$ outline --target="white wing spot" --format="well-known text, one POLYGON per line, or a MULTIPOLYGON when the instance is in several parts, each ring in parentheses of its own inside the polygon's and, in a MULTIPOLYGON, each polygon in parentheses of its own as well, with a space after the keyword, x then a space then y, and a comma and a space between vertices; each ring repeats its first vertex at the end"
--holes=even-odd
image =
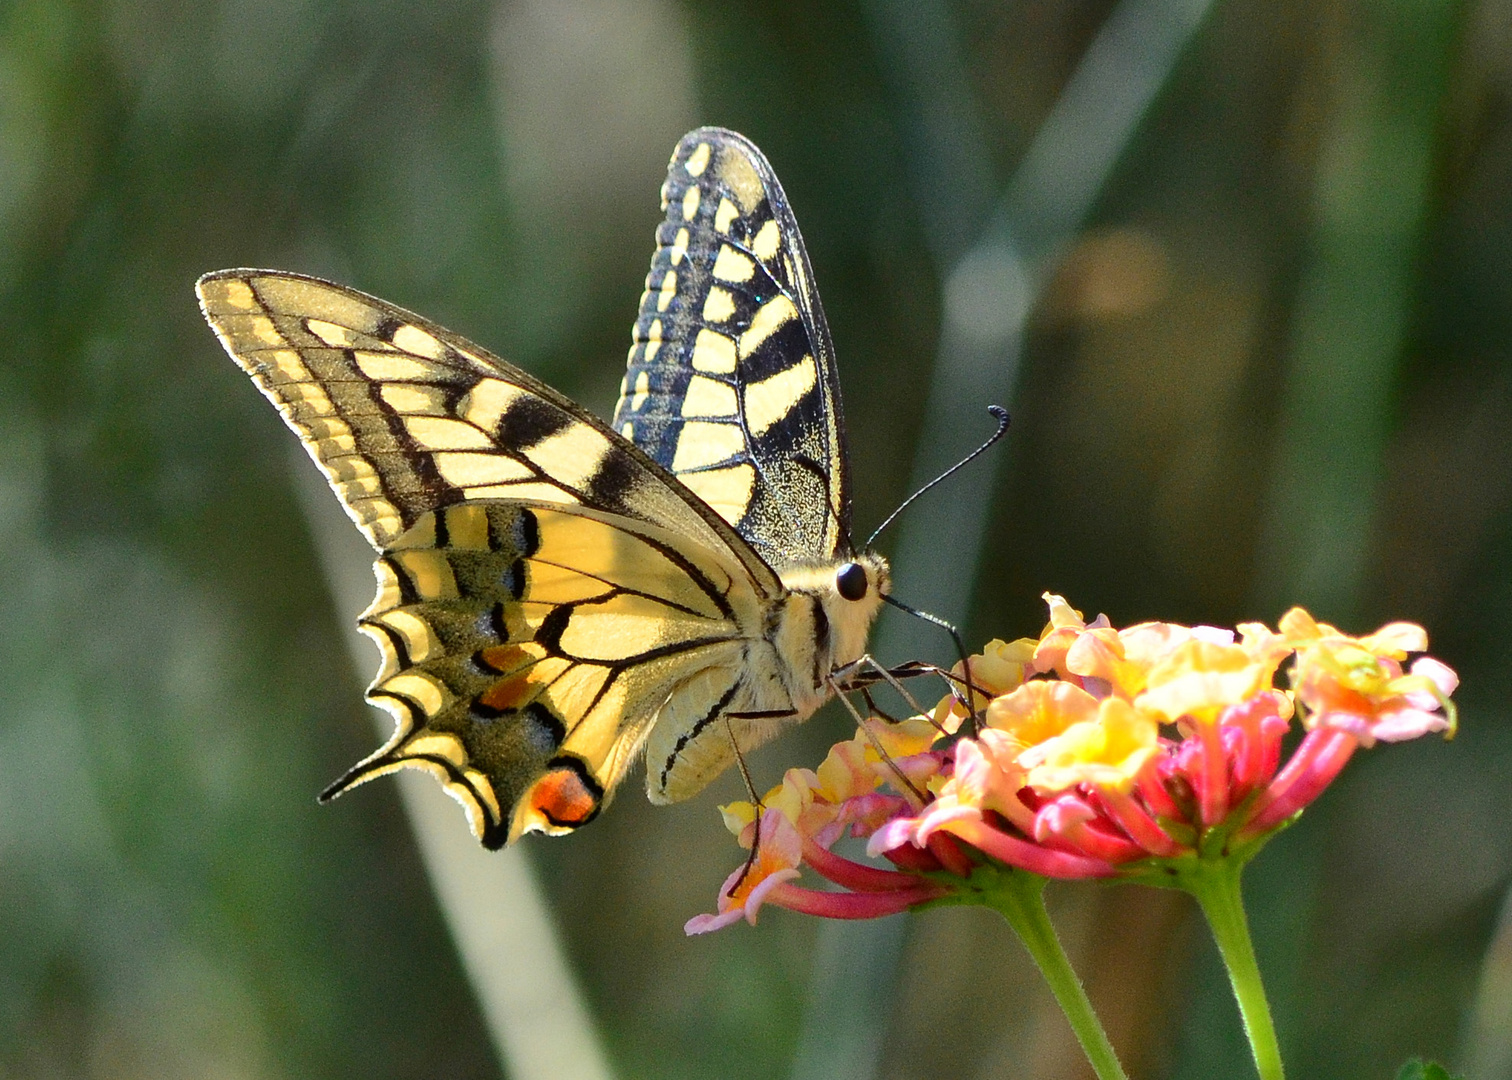
POLYGON ((768 338, 788 322, 797 317, 797 311, 793 303, 786 295, 778 294, 759 308, 753 318, 749 327, 740 337, 739 348, 741 357, 748 357, 768 338))
POLYGON ((671 469, 678 473, 722 462, 741 453, 745 448, 744 437, 738 425, 731 423, 688 421, 682 425, 671 469))
POLYGON ((416 596, 423 600, 455 599, 458 595, 457 585, 450 565, 442 552, 433 548, 394 551, 389 557, 401 567, 410 581, 416 596))
POLYGON ((692 359, 692 366, 697 370, 714 374, 728 374, 736 371, 737 355, 735 341, 715 331, 705 328, 700 331, 696 339, 692 359))
POLYGON ((671 266, 677 266, 686 255, 690 239, 689 229, 684 227, 679 230, 669 251, 671 266))
POLYGON ((348 347, 354 345, 356 340, 356 333, 350 328, 326 321, 311 318, 306 320, 306 326, 309 332, 330 346, 338 348, 348 347))
POLYGON ((728 234, 730 225, 739 215, 739 209, 727 198, 722 198, 715 215, 714 226, 716 231, 722 234, 728 234))
POLYGON ((652 363, 662 344, 662 324, 660 319, 654 319, 648 329, 644 362, 648 364, 652 363))
POLYGON ((522 451, 536 466, 553 479, 571 488, 582 489, 598 470, 601 461, 612 449, 611 443, 599 430, 582 423, 575 423, 560 432, 522 451))
POLYGON ((459 403, 458 412, 465 419, 484 431, 494 431, 504 412, 526 392, 517 386, 498 379, 482 379, 459 403))
POLYGON ((443 416, 447 411, 444 395, 439 387, 421 384, 387 383, 380 386, 380 395, 386 404, 401 414, 443 416))
POLYGON ((423 416, 405 417, 405 424, 410 434, 424 449, 432 451, 492 449, 494 445, 489 436, 469 422, 447 417, 423 416))
POLYGON ((360 371, 369 378, 381 381, 404 380, 421 380, 431 374, 431 369, 427 365, 409 357, 387 353, 361 351, 353 354, 360 371))
POLYGON ((401 609, 387 612, 375 620, 395 631, 403 638, 410 662, 417 663, 426 660, 445 651, 428 624, 422 619, 410 612, 401 609))
POLYGON ((690 380, 682 402, 681 413, 682 417, 726 417, 735 415, 737 408, 736 394, 733 388, 726 383, 695 374, 690 380))
POLYGON ((268 367, 267 376, 270 383, 299 382, 311 382, 312 376, 296 351, 288 349, 266 351, 259 358, 268 367))
POLYGON ((512 458, 497 453, 477 452, 443 452, 434 455, 435 464, 443 479, 454 486, 462 488, 471 488, 500 484, 529 478, 534 475, 528 466, 512 458))
MULTIPOLYGON (((403 747, 403 754, 410 755, 443 758, 455 766, 462 767, 468 763, 467 754, 459 738, 451 733, 441 732, 429 732, 412 739, 403 747)), ((384 689, 395 689, 403 692, 397 684, 404 676, 400 676, 384 685, 384 689)))
POLYGON ((261 343, 271 345, 280 345, 287 344, 273 323, 271 319, 263 315, 254 315, 246 319, 246 329, 247 333, 261 343))
POLYGON ((253 310, 258 306, 256 298, 249 284, 243 281, 231 279, 222 279, 205 283, 203 290, 206 299, 210 301, 219 301, 229 307, 241 310, 253 310))
POLYGON ((752 243, 752 250, 755 255, 764 262, 769 262, 777 252, 780 245, 780 233, 775 219, 769 219, 760 229, 752 243))

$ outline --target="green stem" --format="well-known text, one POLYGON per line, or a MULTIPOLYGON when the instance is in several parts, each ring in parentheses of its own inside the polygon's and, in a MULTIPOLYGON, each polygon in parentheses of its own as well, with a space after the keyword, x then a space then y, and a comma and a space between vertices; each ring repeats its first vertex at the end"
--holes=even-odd
POLYGON ((1044 904, 1043 893, 1047 879, 1023 871, 1013 870, 1001 874, 994 887, 982 891, 984 903, 1003 915, 1024 945, 1046 980, 1069 1022, 1099 1080, 1128 1080, 1081 984, 1059 941, 1044 904))
POLYGON ((1248 927, 1241 892, 1242 859, 1198 860, 1188 866, 1182 877, 1182 886, 1196 898, 1208 922, 1228 973, 1261 1080, 1284 1080, 1284 1072, 1277 1038, 1248 927))

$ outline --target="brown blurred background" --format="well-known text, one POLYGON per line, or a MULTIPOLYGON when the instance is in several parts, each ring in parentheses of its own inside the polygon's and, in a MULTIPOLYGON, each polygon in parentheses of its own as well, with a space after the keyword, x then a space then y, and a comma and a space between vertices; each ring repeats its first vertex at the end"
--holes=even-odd
MULTIPOLYGON (((659 213, 655 194, 675 139, 700 122, 740 129, 769 154, 802 224, 840 358, 862 531, 906 494, 940 336, 950 261, 971 243, 1116 5, 1109 0, 784 1, 780 0, 14 0, 0 5, 0 957, 0 1076, 29 1078, 498 1077, 501 1070, 388 782, 317 809, 313 795, 374 743, 295 484, 289 435, 200 321, 190 286, 202 271, 245 264, 317 273, 392 299, 479 341, 605 415, 611 409, 659 213), (942 158, 927 121, 944 113, 971 152, 942 158), (927 65, 902 45, 933 42, 927 65)), ((1027 323, 1010 433, 991 484, 967 472, 955 484, 991 511, 967 640, 1038 633, 1045 588, 1115 620, 1273 621, 1294 601, 1353 632, 1414 618, 1464 679, 1460 738, 1372 750, 1252 867, 1248 883, 1258 947, 1293 1076, 1383 1079, 1414 1052, 1507 1080, 1512 1064, 1472 1020, 1500 984, 1483 964, 1512 874, 1512 678, 1512 368, 1512 6, 1505 0, 1218 0, 1174 59, 1072 242, 1053 250, 1027 323)), ((820 926, 780 910, 708 938, 683 938, 738 855, 713 807, 739 790, 731 777, 693 803, 653 812, 632 782, 605 819, 572 839, 527 844, 620 1077, 785 1077, 800 1041, 847 993, 813 1004, 820 926)), ((897 1078, 1083 1077, 1073 1042, 1017 944, 989 912, 953 910, 907 918, 882 1001, 874 1075, 897 1078)), ((1051 908, 1134 1077, 1250 1076, 1221 969, 1189 902, 1135 888, 1053 888, 1051 908)), ((761 784, 847 733, 835 710, 755 758, 761 784)), ((987 425, 967 396, 960 426, 987 425)))

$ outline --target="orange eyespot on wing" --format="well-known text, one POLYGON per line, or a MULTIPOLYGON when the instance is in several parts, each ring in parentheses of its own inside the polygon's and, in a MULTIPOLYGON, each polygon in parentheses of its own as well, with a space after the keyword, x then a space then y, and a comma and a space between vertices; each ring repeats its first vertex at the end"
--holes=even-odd
POLYGON ((689 694, 703 672, 714 670, 722 687, 735 681, 747 626, 759 626, 760 599, 735 562, 662 528, 580 507, 526 506, 500 500, 456 505, 425 514, 378 559, 379 596, 358 623, 379 646, 383 664, 368 698, 394 715, 397 727, 389 743, 330 787, 327 797, 400 767, 423 768, 437 776, 463 805, 482 843, 497 848, 528 830, 559 834, 591 821, 623 777, 662 711, 676 724, 686 715, 706 713, 705 693, 689 694))
POLYGON ((603 791, 584 765, 575 758, 560 758, 555 765, 534 784, 525 801, 528 808, 548 825, 543 831, 562 832, 577 828, 591 821, 598 813, 602 805, 603 791))

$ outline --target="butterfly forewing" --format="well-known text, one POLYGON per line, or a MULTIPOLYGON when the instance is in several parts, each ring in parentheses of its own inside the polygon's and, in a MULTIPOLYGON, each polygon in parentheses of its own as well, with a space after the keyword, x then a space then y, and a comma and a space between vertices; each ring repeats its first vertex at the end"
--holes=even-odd
POLYGON ((362 532, 380 551, 431 509, 467 500, 506 498, 584 506, 671 528, 706 546, 731 550, 766 588, 776 587, 769 569, 731 534, 729 527, 602 422, 526 373, 439 326, 377 298, 319 279, 276 271, 230 270, 207 275, 197 285, 203 311, 228 349, 293 427, 362 532))
POLYGON ((627 374, 612 425, 701 496, 773 565, 831 559, 849 553, 849 500, 845 446, 833 349, 801 237, 781 186, 760 150, 737 133, 704 127, 685 136, 674 152, 663 191, 665 213, 633 336, 627 374))

